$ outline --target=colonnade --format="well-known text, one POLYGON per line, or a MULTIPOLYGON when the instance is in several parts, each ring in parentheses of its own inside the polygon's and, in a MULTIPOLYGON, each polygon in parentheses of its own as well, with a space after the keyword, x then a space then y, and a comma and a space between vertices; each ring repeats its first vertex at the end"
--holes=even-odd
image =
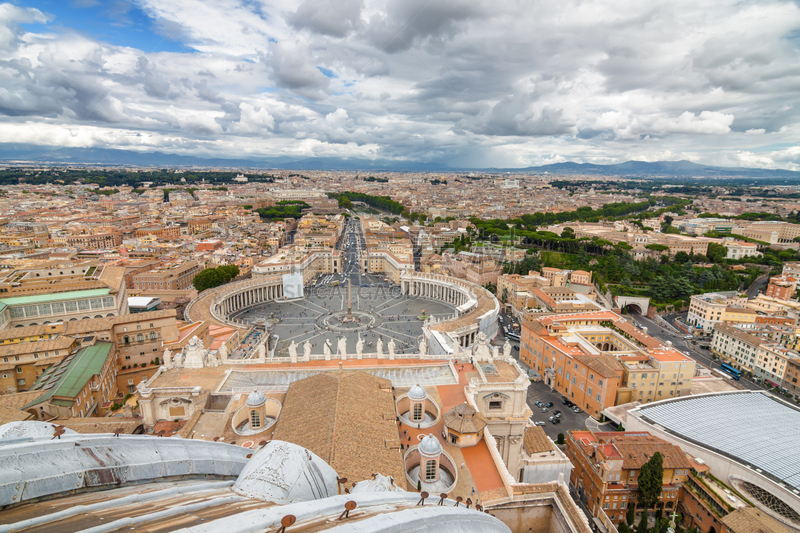
POLYGON ((245 288, 237 292, 224 296, 216 305, 217 312, 226 317, 235 312, 244 308, 262 303, 271 301, 283 297, 283 287, 282 283, 277 283, 272 285, 258 286, 245 288))
POLYGON ((429 281, 421 280, 402 280, 402 293, 406 295, 424 297, 439 300, 457 307, 464 304, 470 299, 469 295, 465 293, 464 289, 450 285, 445 285, 429 281))

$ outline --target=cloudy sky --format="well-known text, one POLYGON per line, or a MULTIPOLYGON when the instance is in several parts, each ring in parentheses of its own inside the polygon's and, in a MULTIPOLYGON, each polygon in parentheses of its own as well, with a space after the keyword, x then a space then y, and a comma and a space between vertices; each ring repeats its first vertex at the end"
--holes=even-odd
POLYGON ((27 143, 53 147, 95 147, 219 157, 337 157, 437 162, 459 167, 519 167, 565 161, 603 163, 686 159, 707 164, 800 170, 800 1, 648 0, 144 0, 17 0, 0 4, 0 143, 27 143))

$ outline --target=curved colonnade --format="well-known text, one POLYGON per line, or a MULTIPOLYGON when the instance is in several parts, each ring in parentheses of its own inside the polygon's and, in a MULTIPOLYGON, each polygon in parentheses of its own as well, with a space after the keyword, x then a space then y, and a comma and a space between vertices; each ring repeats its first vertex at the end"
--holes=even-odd
MULTIPOLYGON (((499 313, 499 304, 492 294, 482 287, 467 281, 442 275, 407 272, 400 276, 401 294, 410 297, 432 298, 452 305, 456 308, 456 314, 452 319, 442 320, 426 327, 432 353, 442 355, 452 353, 455 344, 464 349, 472 345, 481 331, 491 339, 497 334, 497 317, 499 313)), ((187 306, 185 313, 187 320, 195 321, 204 320, 222 325, 247 327, 231 317, 235 313, 252 306, 275 301, 284 298, 282 276, 265 276, 259 278, 239 281, 204 291, 187 306)))

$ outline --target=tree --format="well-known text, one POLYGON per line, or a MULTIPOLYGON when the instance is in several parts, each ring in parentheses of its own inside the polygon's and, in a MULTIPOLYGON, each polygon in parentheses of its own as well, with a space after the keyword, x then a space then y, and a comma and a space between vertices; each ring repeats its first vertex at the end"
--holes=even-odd
POLYGON ((239 273, 239 268, 235 265, 225 265, 215 268, 206 268, 195 276, 192 283, 196 289, 200 292, 206 289, 216 287, 228 282, 236 277, 239 273))
POLYGON ((340 208, 347 209, 351 209, 352 207, 352 202, 349 197, 344 196, 340 196, 338 199, 338 203, 340 208))
POLYGON ((682 251, 675 253, 674 260, 675 264, 683 264, 689 261, 689 256, 686 252, 682 251))
POLYGON ((635 533, 648 533, 648 521, 649 517, 646 508, 641 514, 639 522, 636 528, 635 533))
POLYGON ((633 526, 635 521, 635 511, 636 507, 633 502, 629 501, 628 506, 626 513, 626 521, 628 525, 633 526))
POLYGON ((641 468, 638 479, 638 501, 645 510, 653 508, 658 501, 663 487, 663 458, 659 451, 654 454, 641 468))
POLYGON ((573 229, 569 227, 567 227, 562 231, 561 236, 561 238, 566 239, 575 239, 575 234, 573 229))
POLYGON ((559 433, 557 439, 556 444, 560 444, 558 445, 564 444, 565 441, 565 437, 563 433, 559 433))

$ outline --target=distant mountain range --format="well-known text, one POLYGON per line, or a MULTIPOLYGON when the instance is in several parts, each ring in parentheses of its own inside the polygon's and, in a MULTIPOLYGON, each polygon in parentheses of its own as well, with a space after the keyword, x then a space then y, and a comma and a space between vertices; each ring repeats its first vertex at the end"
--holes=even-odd
POLYGON ((526 172, 535 174, 588 175, 646 177, 670 176, 675 177, 735 177, 800 179, 800 172, 776 169, 717 167, 698 164, 687 161, 663 161, 653 162, 631 161, 617 164, 603 165, 569 162, 523 168, 459 168, 440 163, 388 160, 347 159, 343 158, 293 158, 284 156, 273 158, 262 157, 229 159, 178 155, 159 152, 142 152, 97 148, 56 148, 16 144, 0 144, 0 161, 6 164, 17 162, 63 165, 108 166, 131 166, 165 168, 190 167, 213 168, 250 169, 381 171, 438 172, 485 172, 489 173, 526 172))

